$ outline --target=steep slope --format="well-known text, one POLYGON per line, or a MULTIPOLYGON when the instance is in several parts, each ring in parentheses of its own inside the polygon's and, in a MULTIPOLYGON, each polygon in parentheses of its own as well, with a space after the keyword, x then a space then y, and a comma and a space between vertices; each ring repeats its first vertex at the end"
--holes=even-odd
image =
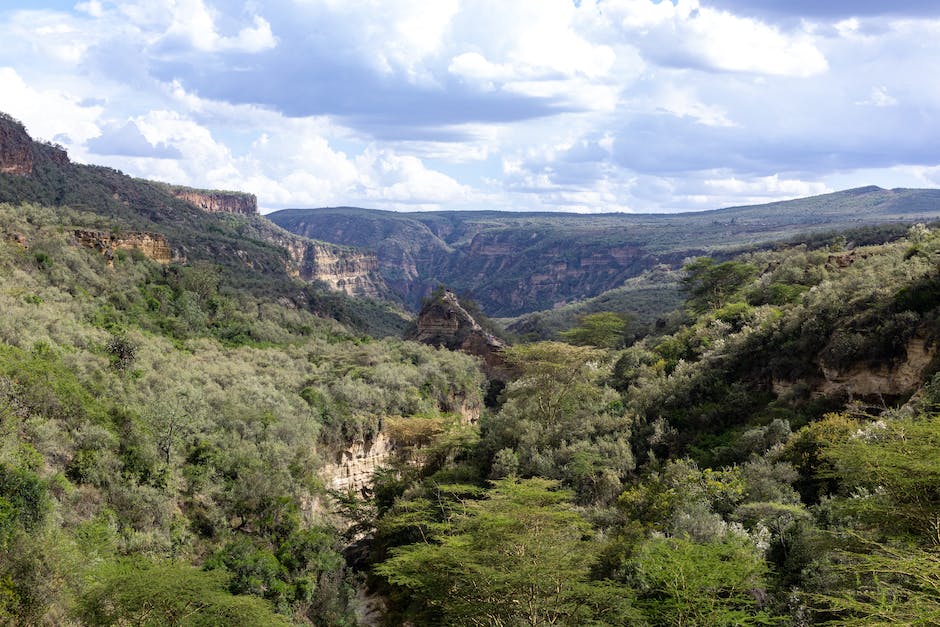
POLYGON ((688 257, 789 239, 799 234, 863 226, 926 221, 940 216, 940 190, 887 190, 870 187, 766 205, 669 215, 461 212, 400 213, 351 208, 289 209, 269 214, 271 220, 290 231, 323 240, 366 248, 377 253, 380 272, 395 293, 413 306, 440 282, 477 300, 490 315, 506 317, 551 308, 622 286, 624 282, 661 263, 676 268, 688 257))
POLYGON ((320 473, 353 443, 383 438, 392 416, 446 430, 453 414, 482 404, 480 365, 470 357, 396 339, 375 340, 295 302, 325 297, 292 280, 295 297, 224 282, 217 263, 174 263, 163 235, 128 232, 119 222, 70 208, 0 203, 0 600, 0 624, 174 624, 180 615, 209 624, 352 624, 351 587, 340 552, 342 544, 320 473))
MULTIPOLYGON (((389 297, 389 290, 377 272, 377 261, 373 253, 335 244, 313 240, 290 233, 257 214, 257 201, 252 194, 192 189, 132 178, 110 168, 70 163, 64 152, 53 146, 32 141, 21 124, 6 115, 0 118, 0 203, 35 203, 47 206, 66 206, 108 219, 123 232, 151 234, 163 238, 177 260, 218 264, 228 284, 298 298, 296 279, 351 296, 377 298, 389 297)), ((352 308, 321 290, 319 295, 304 296, 298 301, 302 307, 312 305, 326 315, 336 315, 356 324, 352 309, 372 310, 361 323, 377 333, 399 332, 405 324, 403 316, 380 304, 352 308)))

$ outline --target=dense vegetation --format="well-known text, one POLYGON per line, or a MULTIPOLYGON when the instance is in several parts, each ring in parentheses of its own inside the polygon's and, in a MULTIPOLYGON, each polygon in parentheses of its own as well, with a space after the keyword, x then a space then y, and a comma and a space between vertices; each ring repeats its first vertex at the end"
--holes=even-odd
POLYGON ((446 426, 449 412, 480 403, 481 375, 471 358, 393 339, 377 341, 287 302, 278 304, 226 283, 218 266, 206 262, 161 267, 134 251, 119 251, 110 268, 104 255, 77 245, 68 226, 102 219, 64 209, 0 205, 0 482, 0 622, 176 624, 277 624, 285 621, 351 624, 352 579, 344 565, 337 526, 321 505, 326 494, 317 469, 351 440, 376 432, 389 417, 402 416, 446 426))
POLYGON ((686 265, 689 322, 667 335, 653 334, 627 348, 607 349, 611 316, 589 317, 569 340, 599 339, 597 347, 550 342, 514 346, 505 353, 519 376, 506 387, 500 407, 481 421, 479 439, 451 450, 449 465, 399 466, 376 482, 376 509, 358 520, 374 527, 374 582, 390 600, 390 622, 412 620, 420 624, 854 625, 861 624, 936 624, 940 617, 940 562, 937 558, 940 472, 940 381, 935 346, 940 331, 939 236, 918 225, 902 241, 864 248, 838 239, 827 249, 790 248, 750 253, 723 263, 703 258, 686 265), (913 363, 921 364, 914 377, 893 387, 851 373, 880 373, 885 382, 913 363))
MULTIPOLYGON (((388 305, 343 297, 291 279, 263 218, 203 214, 168 197, 163 188, 105 169, 64 164, 49 157, 28 177, 1 176, 0 255, 0 624, 352 625, 366 585, 382 602, 384 623, 427 625, 935 625, 940 617, 940 234, 922 225, 821 233, 775 247, 687 260, 681 273, 661 268, 602 299, 528 319, 530 338, 503 351, 509 380, 483 409, 485 383, 478 359, 394 338, 405 322, 388 305), (397 448, 366 493, 327 491, 323 469, 354 442, 372 442, 381 434, 397 448), (187 261, 160 265, 133 249, 103 253, 80 245, 74 228, 157 231, 183 244, 187 261), (682 294, 682 308, 652 323, 653 301, 682 294)), ((873 220, 930 211, 930 195, 863 189, 787 206, 797 214, 765 227, 790 234, 794 224, 832 225, 848 206, 873 220)), ((398 226, 452 233, 454 246, 508 221, 559 247, 570 217, 480 214, 455 215, 401 216, 398 226)), ((717 220, 712 236, 731 223, 756 234, 767 213, 744 207, 689 220, 717 220)), ((587 241, 596 232, 573 233, 570 242, 587 241)))

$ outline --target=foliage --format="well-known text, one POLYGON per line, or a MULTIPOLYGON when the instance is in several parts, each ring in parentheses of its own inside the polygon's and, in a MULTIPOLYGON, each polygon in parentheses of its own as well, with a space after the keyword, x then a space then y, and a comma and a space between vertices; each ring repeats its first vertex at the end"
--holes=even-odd
POLYGON ((776 623, 769 614, 758 609, 761 580, 766 570, 765 562, 747 538, 731 534, 722 540, 700 543, 681 538, 652 538, 643 543, 637 550, 631 562, 631 579, 638 593, 637 606, 645 611, 653 625, 768 625, 776 623))
POLYGON ((579 326, 570 329, 559 334, 565 341, 575 345, 594 346, 600 348, 617 348, 623 345, 629 320, 625 315, 612 312, 599 312, 583 315, 579 320, 579 326))
POLYGON ((629 590, 608 582, 590 582, 588 572, 595 546, 586 537, 589 525, 565 503, 569 495, 557 489, 556 483, 538 479, 518 481, 505 479, 495 483, 485 499, 466 502, 450 521, 433 527, 433 535, 427 541, 394 549, 392 557, 375 568, 393 584, 409 590, 419 605, 410 611, 417 619, 444 624, 618 624, 637 620, 638 615, 631 605, 629 590))
POLYGON ((76 611, 77 618, 89 624, 175 625, 290 625, 288 621, 274 613, 265 602, 254 597, 233 595, 224 590, 225 574, 220 571, 206 572, 189 566, 171 563, 148 563, 140 561, 120 561, 100 565, 93 573, 91 587, 84 593, 76 611))

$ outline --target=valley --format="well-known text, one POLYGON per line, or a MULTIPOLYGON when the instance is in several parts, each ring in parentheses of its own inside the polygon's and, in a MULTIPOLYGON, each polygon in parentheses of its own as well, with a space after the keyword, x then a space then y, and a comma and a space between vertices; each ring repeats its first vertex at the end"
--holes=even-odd
POLYGON ((262 217, 251 193, 192 189, 132 178, 113 169, 77 164, 56 146, 33 142, 18 121, 1 116, 0 141, 0 624, 139 625, 769 625, 937 624, 940 620, 937 514, 940 509, 940 264, 940 191, 865 188, 769 205, 670 215, 457 212, 397 213, 351 208, 288 210, 262 217))
POLYGON ((699 255, 728 256, 742 250, 839 230, 928 222, 940 217, 940 191, 867 187, 814 197, 764 205, 679 214, 581 214, 471 211, 406 213, 352 208, 287 209, 269 214, 270 220, 291 232, 337 244, 359 247, 376 255, 379 272, 394 294, 412 308, 441 283, 477 301, 491 317, 512 317, 540 310, 549 310, 622 287, 626 281, 662 265, 677 270, 688 259, 699 255))

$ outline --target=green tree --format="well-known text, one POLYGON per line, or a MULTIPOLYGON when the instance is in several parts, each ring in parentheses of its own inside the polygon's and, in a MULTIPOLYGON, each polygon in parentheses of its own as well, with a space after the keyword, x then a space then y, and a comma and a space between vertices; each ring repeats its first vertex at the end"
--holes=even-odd
POLYGON ((412 612, 418 620, 452 625, 639 624, 643 621, 632 606, 630 590, 607 581, 591 581, 588 573, 596 554, 598 544, 588 539, 589 525, 569 504, 570 493, 556 489, 558 483, 538 478, 521 481, 506 479, 496 482, 485 499, 465 502, 462 511, 446 522, 429 526, 432 535, 425 541, 391 550, 393 556, 376 567, 376 572, 395 585, 407 590, 418 605, 412 612))
POLYGON ((690 305, 697 313, 719 308, 728 301, 729 297, 743 286, 757 274, 757 269, 753 265, 736 261, 717 263, 711 257, 700 257, 684 266, 687 276, 683 279, 683 283, 690 295, 690 305))
POLYGON ((565 341, 575 345, 588 346, 593 346, 601 348, 618 348, 624 344, 625 336, 629 323, 628 315, 607 311, 581 315, 577 327, 558 333, 565 341))
POLYGON ((289 625, 288 621, 274 613, 265 601, 256 597, 233 595, 224 589, 227 574, 221 570, 207 572, 188 566, 171 563, 150 563, 144 560, 128 560, 100 565, 92 575, 92 584, 83 594, 76 611, 77 617, 86 624, 100 625, 129 624, 146 626, 177 625, 183 626, 238 625, 289 625))
POLYGON ((724 539, 700 544, 684 538, 651 538, 639 546, 630 564, 632 571, 630 579, 638 593, 637 605, 645 611, 653 624, 677 626, 765 625, 774 623, 768 614, 758 608, 757 595, 761 588, 767 565, 749 538, 729 533, 724 539))

